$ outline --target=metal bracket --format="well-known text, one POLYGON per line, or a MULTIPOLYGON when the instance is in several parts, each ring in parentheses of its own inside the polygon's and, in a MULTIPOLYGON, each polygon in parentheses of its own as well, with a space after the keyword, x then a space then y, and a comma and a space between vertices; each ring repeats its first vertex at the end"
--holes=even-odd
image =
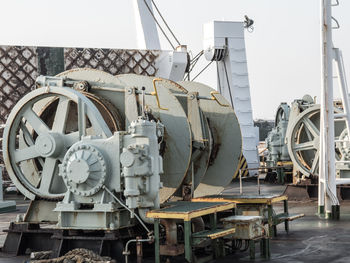
POLYGON ((132 121, 137 120, 137 119, 139 115, 137 106, 136 91, 134 87, 126 87, 125 90, 125 96, 124 101, 125 99, 125 105, 129 105, 126 107, 125 108, 125 127, 128 128, 132 121))
POLYGON ((336 0, 334 4, 330 5, 333 6, 339 6, 339 0, 336 0))
POLYGON ((340 25, 337 19, 332 16, 332 18, 331 16, 332 20, 336 23, 336 26, 331 28, 334 29, 339 29, 340 27, 340 25))

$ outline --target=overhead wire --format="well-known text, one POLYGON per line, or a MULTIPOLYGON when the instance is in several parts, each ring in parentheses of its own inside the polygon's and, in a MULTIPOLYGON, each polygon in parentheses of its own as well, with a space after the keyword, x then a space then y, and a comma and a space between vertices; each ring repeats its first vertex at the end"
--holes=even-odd
POLYGON ((179 46, 181 45, 178 39, 168 25, 166 21, 162 15, 154 1, 155 0, 151 0, 157 12, 163 21, 163 22, 173 37, 179 46))
MULTIPOLYGON (((143 0, 148 10, 151 15, 164 36, 167 40, 171 46, 175 51, 175 45, 174 45, 157 19, 153 11, 146 1, 147 0, 143 0)), ((158 14, 162 20, 168 30, 179 46, 180 45, 181 45, 178 39, 173 32, 164 18, 154 1, 155 0, 151 0, 151 1, 155 8, 158 14)))
POLYGON ((197 59, 198 59, 203 55, 204 51, 205 50, 202 50, 196 54, 191 60, 191 62, 197 59))
POLYGON ((213 61, 210 61, 199 73, 191 80, 193 81, 201 74, 211 65, 213 61))
POLYGON ((232 94, 230 84, 228 75, 226 66, 225 62, 223 62, 225 73, 228 87, 229 93, 231 103, 232 107, 234 105, 233 102, 232 94))
POLYGON ((216 61, 217 76, 218 82, 218 89, 220 94, 222 94, 221 89, 221 83, 220 79, 219 68, 218 61, 216 61))
POLYGON ((184 80, 190 80, 190 74, 201 57, 204 53, 203 49, 202 51, 201 51, 192 58, 189 63, 189 69, 187 73, 184 78, 184 80))
POLYGON ((136 218, 139 222, 144 228, 147 232, 148 234, 152 232, 151 231, 145 224, 141 218, 125 204, 124 203, 124 202, 119 199, 104 185, 103 188, 107 192, 123 207, 130 212, 130 214, 136 217, 136 218))
POLYGON ((156 18, 152 10, 148 4, 147 4, 146 0, 143 0, 148 10, 156 23, 163 34, 173 49, 175 50, 175 47, 165 32, 156 18))

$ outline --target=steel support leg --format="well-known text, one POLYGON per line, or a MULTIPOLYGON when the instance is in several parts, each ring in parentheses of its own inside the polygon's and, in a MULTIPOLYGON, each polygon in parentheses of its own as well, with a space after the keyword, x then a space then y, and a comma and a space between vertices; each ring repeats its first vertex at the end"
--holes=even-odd
POLYGON ((249 247, 250 255, 250 259, 253 259, 251 260, 255 259, 255 241, 253 240, 249 240, 249 247))
POLYGON ((270 246, 270 238, 266 238, 265 241, 266 239, 267 248, 266 252, 267 250, 267 259, 270 259, 271 255, 270 246))
POLYGON ((324 216, 325 212, 324 206, 323 205, 319 205, 318 208, 318 215, 320 216, 324 216))
POLYGON ((270 204, 267 206, 268 210, 268 222, 269 232, 269 236, 272 237, 276 234, 274 232, 273 222, 274 224, 273 219, 273 208, 271 204, 270 204))
MULTIPOLYGON (((288 200, 284 200, 283 203, 284 201, 284 213, 288 215, 289 211, 288 213, 288 200)), ((289 222, 286 218, 285 223, 285 230, 288 234, 289 232, 289 222)))
POLYGON ((160 263, 160 243, 159 226, 159 219, 154 219, 154 227, 155 243, 155 263, 160 263))
POLYGON ((264 257, 267 261, 270 257, 270 240, 269 238, 265 238, 263 239, 262 240, 262 241, 264 245, 264 257))
POLYGON ((283 184, 284 182, 283 174, 282 169, 284 168, 278 167, 276 170, 277 174, 277 178, 278 184, 283 184))
POLYGON ((187 261, 188 262, 192 262, 192 251, 191 236, 192 232, 191 227, 191 221, 184 221, 184 233, 185 251, 185 258, 187 261))
POLYGON ((340 220, 340 206, 338 205, 332 205, 332 220, 340 220))
MULTIPOLYGON (((211 230, 215 230, 217 227, 217 215, 215 212, 214 214, 210 214, 210 226, 211 230)), ((218 245, 218 241, 215 239, 216 240, 212 240, 212 247, 214 254, 215 258, 218 258, 220 255, 220 250, 218 245)))

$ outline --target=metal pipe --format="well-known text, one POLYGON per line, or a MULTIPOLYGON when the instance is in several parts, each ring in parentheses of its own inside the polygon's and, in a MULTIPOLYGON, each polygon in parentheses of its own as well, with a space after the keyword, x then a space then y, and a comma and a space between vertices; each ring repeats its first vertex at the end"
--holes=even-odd
POLYGON ((327 149, 334 149, 334 121, 333 98, 333 70, 332 66, 333 60, 332 24, 332 5, 331 0, 321 0, 321 35, 322 43, 321 48, 322 52, 321 57, 322 65, 321 69, 322 73, 321 112, 320 143, 320 159, 319 192, 319 207, 324 206, 327 214, 331 214, 332 210, 332 205, 340 205, 336 195, 335 164, 335 150, 328 151, 327 149))
MULTIPOLYGON (((136 243, 136 249, 137 259, 137 263, 142 263, 143 253, 143 251, 142 242, 138 241, 136 243)), ((135 239, 139 240, 143 238, 142 237, 138 237, 135 239)))
POLYGON ((334 49, 335 55, 335 59, 337 63, 337 68, 339 83, 339 85, 341 89, 341 95, 343 104, 344 112, 343 116, 345 120, 346 124, 347 130, 350 131, 350 108, 348 94, 348 89, 347 85, 346 78, 343 61, 342 59, 342 55, 341 51, 337 48, 334 49))
POLYGON ((152 218, 148 218, 146 215, 146 213, 151 209, 149 208, 138 208, 138 214, 144 223, 145 222, 149 224, 153 224, 154 223, 154 219, 152 218))
POLYGON ((120 205, 129 211, 132 216, 135 216, 142 226, 144 227, 148 234, 152 232, 149 229, 137 214, 133 211, 120 200, 104 185, 102 188, 108 192, 120 205))
POLYGON ((336 185, 339 185, 350 184, 350 178, 337 178, 336 181, 336 185))
MULTIPOLYGON (((319 173, 318 196, 318 205, 320 213, 324 212, 323 211, 325 199, 324 193, 325 189, 324 187, 325 177, 325 160, 323 147, 324 143, 323 141, 324 135, 324 129, 323 131, 324 123, 324 115, 321 109, 320 118, 320 145, 319 168, 319 173)), ((326 85, 325 80, 326 82, 326 75, 325 52, 326 54, 325 47, 324 24, 324 17, 325 13, 324 0, 321 0, 320 9, 321 39, 321 76, 322 80, 321 83, 322 87, 321 98, 321 105, 325 104, 324 103, 324 90, 326 85)))
POLYGON ((153 240, 153 238, 148 238, 150 239, 132 239, 127 242, 125 248, 123 252, 123 254, 125 257, 125 263, 126 263, 130 262, 128 261, 128 257, 130 254, 129 247, 128 249, 129 244, 133 243, 133 242, 137 243, 135 242, 152 242, 153 240))

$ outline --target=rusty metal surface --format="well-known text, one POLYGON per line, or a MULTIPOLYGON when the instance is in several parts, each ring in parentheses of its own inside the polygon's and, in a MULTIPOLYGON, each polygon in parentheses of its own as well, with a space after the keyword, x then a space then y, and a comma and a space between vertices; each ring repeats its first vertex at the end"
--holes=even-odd
POLYGON ((64 53, 65 69, 67 70, 75 68, 89 68, 98 69, 114 75, 129 73, 139 74, 140 75, 153 76, 156 74, 157 70, 154 63, 161 51, 137 50, 107 49, 87 48, 65 48, 64 53))
POLYGON ((223 223, 225 229, 235 228, 236 229, 235 233, 230 236, 234 239, 252 240, 264 236, 264 231, 263 217, 259 216, 231 216, 221 220, 223 223))

